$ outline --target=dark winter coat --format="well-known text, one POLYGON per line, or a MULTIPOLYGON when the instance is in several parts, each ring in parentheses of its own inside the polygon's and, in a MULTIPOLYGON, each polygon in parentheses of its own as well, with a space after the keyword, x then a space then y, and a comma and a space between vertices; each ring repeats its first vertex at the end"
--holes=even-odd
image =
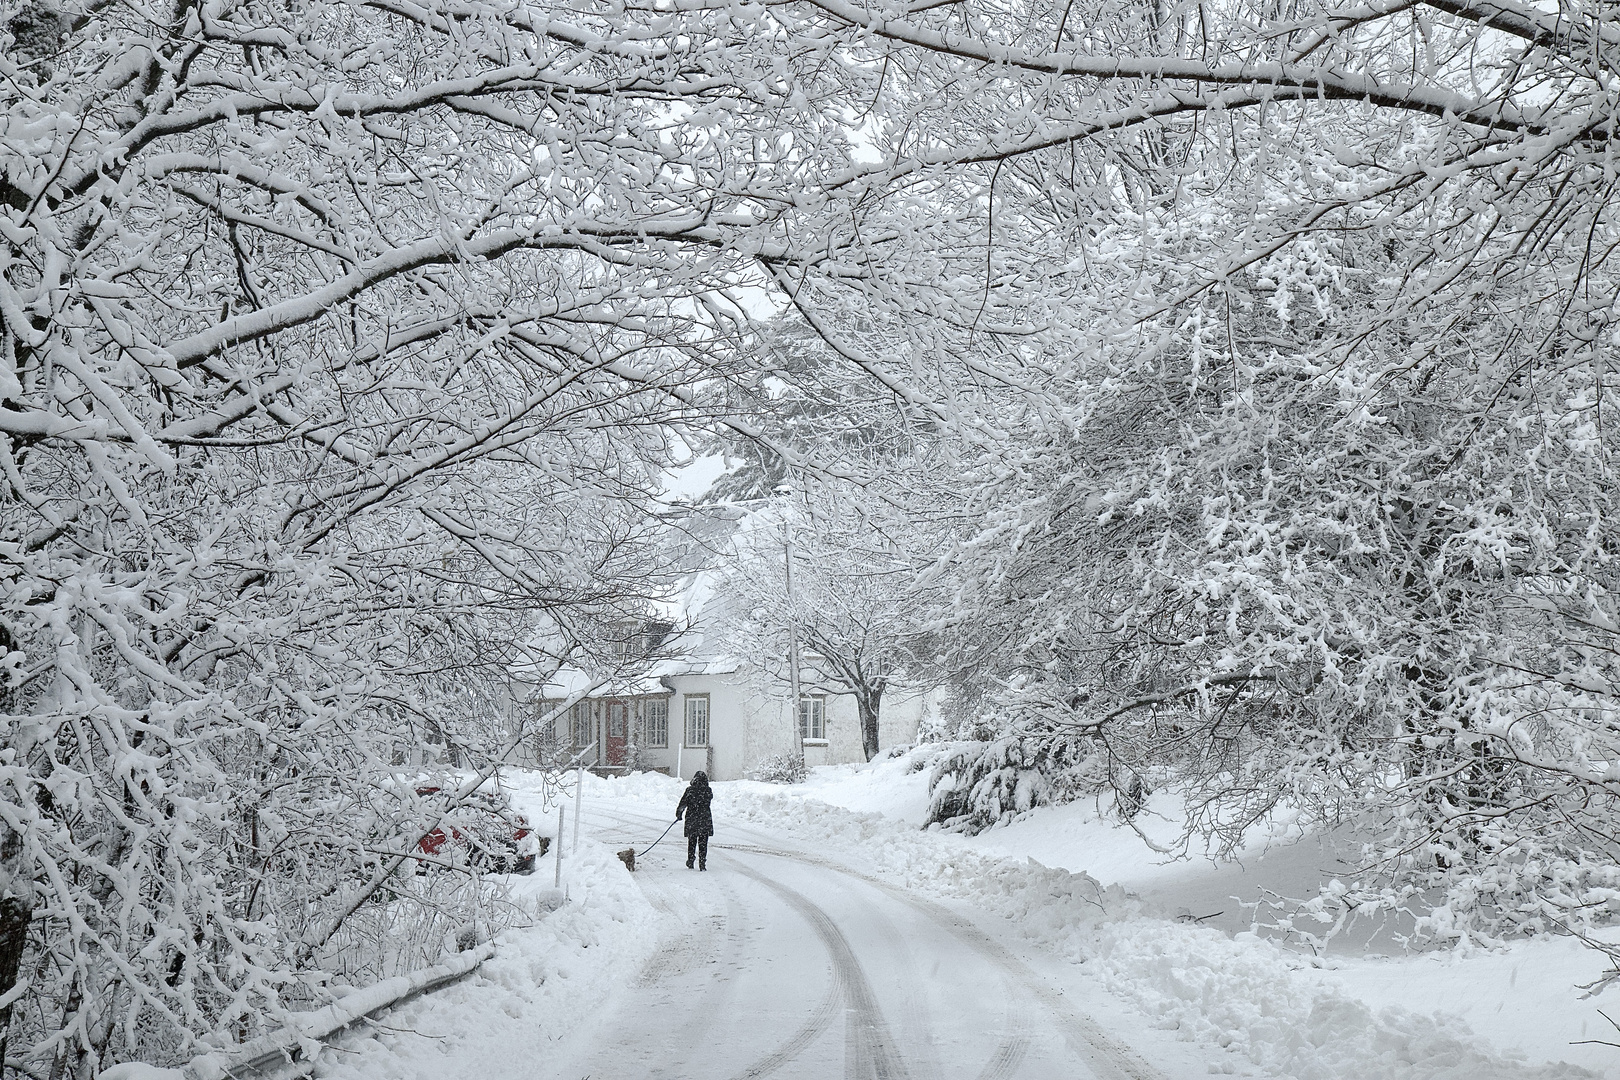
POLYGON ((714 835, 710 804, 713 796, 713 792, 706 779, 699 778, 692 781, 678 803, 675 815, 677 819, 685 818, 684 835, 690 837, 714 835))

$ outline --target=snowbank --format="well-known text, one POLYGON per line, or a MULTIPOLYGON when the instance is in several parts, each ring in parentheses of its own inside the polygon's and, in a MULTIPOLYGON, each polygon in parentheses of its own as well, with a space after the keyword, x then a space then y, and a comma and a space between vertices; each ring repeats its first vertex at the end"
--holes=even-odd
MULTIPOLYGON (((313 1075, 336 1080, 440 1080, 447 1076, 471 1076, 481 1080, 529 1080, 554 1053, 564 1036, 584 1026, 643 965, 657 941, 656 915, 610 847, 582 838, 577 853, 571 846, 564 857, 568 900, 552 890, 551 862, 533 876, 509 878, 512 902, 532 913, 534 923, 505 930, 495 938, 495 953, 468 979, 410 1001, 373 1021, 362 1020, 321 1054, 313 1075)), ((100 1073, 107 1080, 193 1080, 194 1073, 124 1062, 100 1073)), ((344 999, 349 1014, 366 1012, 368 1004, 344 999)), ((202 1059, 204 1076, 222 1075, 211 1059, 202 1059)), ((335 1007, 311 1015, 306 1028, 335 1007)), ((363 989, 350 996, 364 1000, 372 995, 363 989)), ((379 985, 375 991, 387 999, 389 986, 379 985)))
POLYGON ((1440 1012, 1421 1013, 1393 1004, 1377 1010, 1352 996, 1337 981, 1318 978, 1304 958, 1247 934, 1233 939, 1208 928, 1159 920, 1130 919, 1105 928, 1097 949, 1111 988, 1131 998, 1161 1026, 1209 1045, 1228 1048, 1271 1074, 1307 1080, 1519 1080, 1588 1077, 1596 1074, 1568 1063, 1529 1065, 1521 1055, 1501 1054, 1460 1019, 1440 1012))
POLYGON ((784 794, 815 799, 851 810, 874 813, 920 827, 926 819, 929 798, 927 769, 913 770, 911 755, 864 765, 842 764, 814 767, 805 782, 790 787, 742 782, 731 785, 739 790, 784 794))
MULTIPOLYGON (((530 1078, 551 1055, 564 1035, 581 1026, 600 1009, 614 990, 632 979, 656 944, 655 914, 610 847, 582 838, 579 850, 566 852, 564 866, 569 901, 533 925, 509 930, 497 937, 497 953, 470 979, 396 1009, 377 1023, 372 1036, 344 1038, 338 1050, 325 1055, 316 1075, 337 1080, 441 1080, 451 1074, 487 1080, 530 1078)), ((548 858, 532 877, 512 879, 515 899, 543 909, 556 901, 550 894, 553 866, 548 858)))

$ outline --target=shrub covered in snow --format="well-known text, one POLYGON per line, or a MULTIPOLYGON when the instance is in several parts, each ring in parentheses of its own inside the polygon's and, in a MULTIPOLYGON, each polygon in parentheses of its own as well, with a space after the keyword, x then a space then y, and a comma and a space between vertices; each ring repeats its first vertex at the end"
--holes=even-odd
POLYGON ((806 766, 802 758, 790 751, 765 758, 749 774, 750 779, 771 783, 795 784, 804 782, 808 774, 806 766))
POLYGON ((1065 802, 1109 787, 1109 772, 1106 757, 1094 741, 1082 738, 1024 733, 992 740, 962 742, 946 748, 935 758, 930 783, 931 800, 927 820, 953 830, 975 833, 1037 806, 1065 802))

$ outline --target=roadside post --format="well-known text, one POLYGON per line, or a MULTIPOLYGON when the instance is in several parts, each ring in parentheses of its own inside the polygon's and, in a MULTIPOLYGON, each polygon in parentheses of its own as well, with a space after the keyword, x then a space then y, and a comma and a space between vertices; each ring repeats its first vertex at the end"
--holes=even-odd
POLYGON ((573 846, 577 854, 580 825, 582 814, 584 762, 582 752, 578 766, 576 780, 575 807, 575 823, 573 829, 573 846))
POLYGON ((794 601, 792 572, 793 560, 792 534, 789 519, 785 513, 783 520, 785 588, 785 595, 788 611, 790 691, 792 698, 790 717, 794 751, 801 768, 805 761, 804 738, 805 734, 801 713, 805 703, 801 696, 800 651, 797 629, 796 607, 794 601))
POLYGON ((563 840, 566 811, 566 806, 559 806, 559 825, 557 835, 556 848, 554 864, 554 889, 561 887, 561 865, 563 857, 563 840))

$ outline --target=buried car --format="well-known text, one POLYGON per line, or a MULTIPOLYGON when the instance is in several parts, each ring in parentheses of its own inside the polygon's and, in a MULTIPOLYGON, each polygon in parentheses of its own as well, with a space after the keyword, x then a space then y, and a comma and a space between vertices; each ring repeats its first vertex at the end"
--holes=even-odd
POLYGON ((420 787, 415 791, 431 809, 441 809, 442 815, 434 829, 423 836, 417 845, 417 850, 435 859, 418 861, 418 873, 424 873, 438 862, 463 863, 484 873, 533 873, 537 859, 549 848, 550 838, 537 835, 524 815, 513 809, 508 798, 502 793, 477 791, 449 807, 450 793, 438 787, 420 787))

